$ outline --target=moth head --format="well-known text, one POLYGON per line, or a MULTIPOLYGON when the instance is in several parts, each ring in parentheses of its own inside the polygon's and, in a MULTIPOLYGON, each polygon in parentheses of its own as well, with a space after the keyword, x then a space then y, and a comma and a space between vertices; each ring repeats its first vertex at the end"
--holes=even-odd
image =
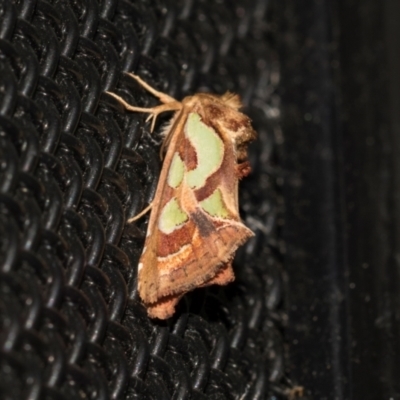
POLYGON ((220 128, 229 135, 235 146, 237 159, 240 162, 247 160, 247 149, 248 143, 256 139, 256 133, 253 128, 251 122, 250 118, 246 115, 240 112, 235 109, 233 111, 231 106, 230 111, 225 113, 224 118, 220 118, 218 121, 220 128))

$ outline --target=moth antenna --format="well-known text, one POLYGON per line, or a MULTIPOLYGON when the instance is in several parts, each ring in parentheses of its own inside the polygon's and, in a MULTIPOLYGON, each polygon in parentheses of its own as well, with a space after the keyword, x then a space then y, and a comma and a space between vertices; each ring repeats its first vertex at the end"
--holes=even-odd
POLYGON ((127 73, 127 75, 134 79, 146 90, 152 94, 159 99, 162 103, 166 104, 169 103, 176 102, 176 99, 164 93, 157 90, 148 84, 139 77, 139 76, 132 73, 127 73))
POLYGON ((133 106, 131 105, 127 102, 121 97, 112 92, 106 91, 105 93, 109 94, 110 95, 116 99, 119 102, 129 111, 135 112, 154 113, 154 109, 158 108, 156 107, 150 108, 146 108, 133 106))
POLYGON ((146 120, 147 123, 151 118, 153 118, 150 130, 150 132, 153 132, 155 125, 157 116, 163 112, 172 111, 179 111, 182 107, 182 103, 174 100, 166 104, 162 104, 151 108, 147 108, 132 106, 121 97, 111 92, 105 92, 112 96, 125 107, 128 111, 148 113, 149 115, 146 120))
POLYGON ((151 202, 147 207, 143 209, 140 213, 129 219, 127 220, 129 221, 126 222, 131 223, 139 219, 150 211, 153 205, 153 202, 151 202))

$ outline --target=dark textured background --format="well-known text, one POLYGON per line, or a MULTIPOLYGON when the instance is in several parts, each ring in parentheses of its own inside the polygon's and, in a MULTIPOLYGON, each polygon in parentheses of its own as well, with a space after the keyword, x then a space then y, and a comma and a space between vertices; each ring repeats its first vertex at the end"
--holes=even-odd
POLYGON ((285 141, 284 171, 287 177, 283 192, 286 204, 284 238, 286 244, 285 269, 290 278, 288 287, 289 319, 286 337, 291 351, 290 367, 292 376, 312 391, 312 399, 361 400, 400 399, 400 270, 399 265, 400 141, 400 3, 396 0, 329 0, 301 1, 284 0, 277 3, 278 42, 277 46, 281 68, 281 118, 285 141))
POLYGON ((286 320, 282 298, 282 244, 279 234, 282 205, 279 189, 283 177, 279 162, 279 146, 283 139, 279 123, 279 98, 275 92, 280 76, 275 46, 266 1, 230 1, 28 0, 0 0, 0 14, 0 386, 1 399, 284 399, 293 385, 286 374, 283 329, 286 320), (175 317, 165 322, 149 321, 136 293, 136 270, 146 230, 147 218, 126 226, 126 219, 138 213, 153 197, 160 168, 158 150, 161 140, 158 134, 166 118, 160 118, 152 137, 142 115, 127 112, 104 91, 115 91, 132 103, 145 106, 156 101, 123 73, 133 71, 159 89, 177 98, 205 89, 219 94, 226 90, 239 92, 260 138, 251 148, 252 175, 242 183, 241 194, 242 217, 258 235, 241 249, 235 262, 236 282, 226 288, 200 289, 182 299, 175 317))

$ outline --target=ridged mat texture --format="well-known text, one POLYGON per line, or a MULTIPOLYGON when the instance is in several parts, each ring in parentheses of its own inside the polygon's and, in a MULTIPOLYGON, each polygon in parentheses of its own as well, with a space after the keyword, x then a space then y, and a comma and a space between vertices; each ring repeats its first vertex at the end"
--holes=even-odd
POLYGON ((0 0, 0 14, 0 389, 1 399, 286 399, 292 385, 285 373, 283 328, 285 319, 279 231, 281 203, 279 161, 279 98, 275 93, 279 75, 267 1, 81 0, 0 0), (251 148, 252 175, 242 182, 240 195, 243 220, 257 233, 238 253, 234 265, 237 281, 224 288, 199 289, 182 299, 175 316, 166 322, 149 320, 137 294, 137 265, 143 245, 148 217, 131 224, 125 222, 145 207, 154 195, 161 164, 159 156, 160 132, 168 116, 161 117, 152 136, 144 115, 128 112, 104 91, 115 91, 131 103, 146 107, 158 102, 124 73, 133 71, 154 86, 178 99, 203 90, 219 93, 229 90, 240 94, 260 138, 251 148))

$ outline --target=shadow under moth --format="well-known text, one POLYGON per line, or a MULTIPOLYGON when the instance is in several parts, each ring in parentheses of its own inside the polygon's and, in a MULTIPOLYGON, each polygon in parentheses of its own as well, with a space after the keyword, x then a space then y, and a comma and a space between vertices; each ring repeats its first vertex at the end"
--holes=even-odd
MULTIPOLYGON (((164 131, 165 136, 162 149, 166 152, 154 200, 146 210, 152 208, 143 252, 138 265, 138 291, 150 317, 164 319, 171 317, 180 298, 188 291, 213 284, 224 285, 234 280, 231 262, 237 248, 255 234, 241 222, 238 206, 238 180, 250 173, 250 165, 247 159, 247 144, 256 137, 249 118, 238 110, 242 105, 238 96, 228 92, 223 95, 201 93, 186 97, 181 102, 154 89, 136 75, 128 74, 143 87, 160 100, 161 104, 150 109, 132 106, 115 94, 109 93, 130 111, 147 113, 152 121, 151 132, 158 114, 172 110, 174 114, 164 131)), ((145 212, 127 221, 132 222, 145 212)))

